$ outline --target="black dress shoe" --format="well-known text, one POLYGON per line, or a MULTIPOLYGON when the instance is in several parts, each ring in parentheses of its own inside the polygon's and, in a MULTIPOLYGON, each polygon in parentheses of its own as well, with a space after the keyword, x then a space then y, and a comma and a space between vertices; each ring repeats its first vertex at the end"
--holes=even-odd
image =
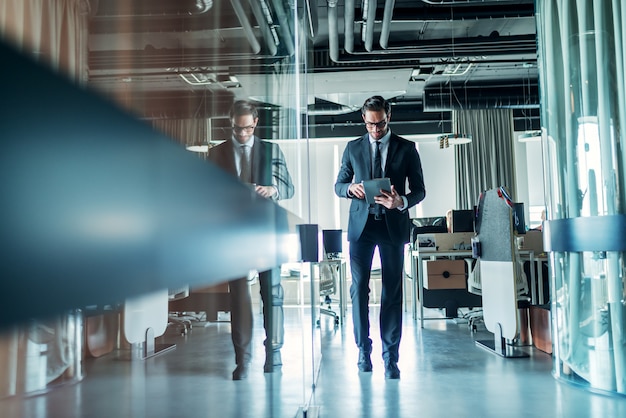
POLYGON ((362 350, 359 351, 359 356, 358 363, 357 363, 359 371, 364 372, 371 372, 372 370, 372 364, 369 351, 368 353, 362 350))
POLYGON ((249 371, 249 364, 247 363, 243 363, 238 365, 237 366, 232 373, 232 379, 235 380, 242 380, 247 378, 249 371))
POLYGON ((282 360, 280 350, 274 350, 270 356, 266 356, 266 360, 264 366, 264 372, 267 373, 271 373, 273 372, 275 367, 279 367, 282 366, 282 360))
POLYGON ((393 361, 385 361, 385 378, 390 379, 399 379, 400 377, 400 371, 397 365, 397 362, 393 361))

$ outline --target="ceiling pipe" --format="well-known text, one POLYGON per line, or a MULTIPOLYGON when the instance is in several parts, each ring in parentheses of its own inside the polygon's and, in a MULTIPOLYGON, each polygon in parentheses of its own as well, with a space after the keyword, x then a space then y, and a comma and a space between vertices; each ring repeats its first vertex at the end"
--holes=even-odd
POLYGON ((310 40, 314 40, 317 38, 319 30, 319 19, 316 5, 311 5, 312 0, 306 0, 305 3, 304 14, 305 12, 305 19, 304 19, 307 24, 309 30, 308 32, 308 36, 310 40))
MULTIPOLYGON (((248 0, 252 11, 259 26, 260 31, 263 38, 269 55, 274 56, 277 54, 277 45, 275 40, 271 29, 269 25, 269 21, 264 11, 261 7, 259 0, 248 0)), ((267 6, 264 0, 261 0, 266 8, 267 6)))
POLYGON ((536 55, 536 37, 533 33, 526 35, 502 36, 483 38, 479 37, 450 39, 448 44, 444 44, 442 39, 423 40, 417 48, 412 42, 406 45, 395 44, 395 46, 380 50, 370 51, 363 51, 353 52, 352 55, 373 56, 377 54, 386 57, 392 54, 400 55, 405 54, 420 58, 438 56, 442 56, 446 58, 458 59, 468 57, 475 57, 497 55, 506 55, 517 54, 536 55))
MULTIPOLYGON (((362 52, 353 52, 353 44, 348 36, 345 45, 346 52, 352 51, 350 56, 340 56, 339 51, 338 21, 337 10, 337 0, 327 0, 328 8, 329 58, 335 63, 372 64, 384 62, 402 62, 414 59, 443 58, 452 58, 461 56, 502 55, 521 54, 536 55, 536 39, 534 35, 525 35, 487 39, 470 38, 463 40, 456 39, 454 47, 450 46, 434 50, 431 48, 440 46, 441 40, 432 41, 430 46, 423 43, 418 47, 398 47, 381 50, 362 52), (503 47, 503 42, 509 42, 513 44, 503 47)), ((344 31, 351 25, 347 24, 344 31)), ((528 61, 529 57, 523 60, 528 61)))
POLYGON ((421 0, 421 2, 429 5, 440 6, 474 6, 473 3, 477 3, 482 6, 485 5, 502 5, 503 3, 514 4, 532 3, 535 0, 441 0, 437 1, 429 0, 421 0))
POLYGON ((373 48, 373 44, 375 23, 376 12, 377 6, 377 0, 365 0, 364 5, 365 3, 366 9, 362 12, 366 15, 366 19, 364 31, 364 42, 366 51, 372 52, 373 48))
POLYGON ((355 8, 355 4, 354 0, 345 0, 344 9, 344 48, 347 53, 352 54, 354 45, 354 24, 355 8))
POLYGON ((327 16, 328 24, 329 52, 330 59, 334 62, 339 62, 339 38, 338 33, 337 0, 327 0, 328 10, 327 16))
POLYGON ((390 32, 391 23, 393 15, 393 10, 395 6, 395 0, 386 0, 385 2, 381 33, 379 43, 383 49, 387 49, 388 45, 388 41, 390 32))
POLYGON ((251 47, 254 54, 258 54, 261 49, 260 45, 244 10, 241 4, 240 0, 231 0, 232 6, 237 16, 248 41, 251 47))
MULTIPOLYGON (((456 40, 454 50, 451 45, 443 47, 434 44, 430 45, 422 44, 419 48, 411 47, 402 50, 390 49, 371 52, 356 52, 351 55, 338 55, 338 40, 329 35, 329 51, 335 50, 335 54, 329 54, 330 59, 334 62, 340 64, 385 64, 391 62, 398 62, 407 63, 413 60, 419 60, 422 64, 426 62, 433 63, 457 63, 462 56, 462 62, 466 64, 471 63, 479 64, 504 62, 508 63, 513 62, 526 63, 536 60, 536 39, 531 34, 512 37, 502 37, 497 41, 487 42, 470 39, 463 46, 460 40, 456 40), (491 58, 491 56, 502 56, 505 55, 524 55, 518 58, 500 59, 491 58)), ((328 32, 332 34, 332 28, 329 28, 328 32)), ((329 25, 333 24, 330 19, 329 25)))
POLYGON ((282 0, 272 0, 273 7, 276 13, 279 25, 279 30, 281 34, 281 40, 283 44, 287 51, 288 55, 292 56, 295 52, 291 27, 289 20, 285 11, 282 0))

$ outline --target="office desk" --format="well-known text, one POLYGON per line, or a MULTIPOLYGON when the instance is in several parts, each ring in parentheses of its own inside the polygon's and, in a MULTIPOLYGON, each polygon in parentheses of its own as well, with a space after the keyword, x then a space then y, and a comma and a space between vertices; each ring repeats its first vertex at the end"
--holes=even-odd
POLYGON ((472 256, 472 250, 455 250, 433 251, 420 251, 418 246, 418 250, 411 250, 411 256, 412 260, 411 265, 411 274, 413 279, 412 294, 412 301, 413 319, 417 319, 417 295, 419 291, 420 317, 420 327, 423 328, 424 316, 424 298, 423 285, 424 281, 423 272, 423 260, 435 260, 439 258, 459 258, 457 257, 467 258, 472 256))
MULTIPOLYGON (((423 327, 423 307, 424 309, 423 296, 424 282, 422 261, 427 260, 434 260, 444 258, 465 258, 472 257, 472 252, 468 250, 423 251, 417 250, 411 250, 412 263, 411 264, 411 276, 418 279, 413 281, 412 292, 412 307, 413 319, 417 319, 417 309, 418 291, 419 293, 420 313, 419 317, 420 321, 420 326, 423 327)), ((539 276, 535 276, 535 268, 530 268, 529 287, 531 298, 531 304, 536 305, 544 303, 545 298, 543 290, 543 279, 542 262, 547 259, 544 257, 535 257, 534 250, 527 250, 524 249, 515 251, 519 261, 529 261, 531 266, 536 266, 539 276)))

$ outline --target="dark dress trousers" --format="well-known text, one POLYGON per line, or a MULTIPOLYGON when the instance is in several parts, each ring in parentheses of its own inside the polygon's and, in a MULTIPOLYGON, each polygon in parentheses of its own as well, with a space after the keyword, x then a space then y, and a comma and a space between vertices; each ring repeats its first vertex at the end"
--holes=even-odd
POLYGON ((372 179, 372 157, 368 133, 349 142, 343 154, 341 166, 335 185, 335 193, 340 197, 352 199, 349 212, 348 235, 352 280, 350 291, 351 298, 355 340, 358 348, 366 352, 371 352, 372 341, 369 334, 369 283, 373 255, 377 245, 381 256, 382 278, 381 305, 379 318, 382 343, 382 353, 385 360, 398 361, 398 353, 401 336, 402 308, 402 283, 404 260, 404 245, 409 242, 410 232, 410 220, 408 209, 422 201, 426 195, 420 158, 414 143, 391 133, 383 176, 388 177, 400 196, 405 196, 408 204, 402 211, 397 209, 385 210, 381 220, 377 220, 371 215, 369 206, 364 199, 357 199, 348 194, 350 184, 372 179))
MULTIPOLYGON (((274 185, 278 192, 272 200, 288 199, 294 196, 294 187, 283 154, 278 145, 255 137, 250 157, 251 163, 251 183, 267 186, 274 185)), ((229 282, 231 302, 231 336, 234 347, 236 364, 242 364, 251 360, 251 346, 253 322, 252 305, 246 276, 229 282)), ((266 333, 265 347, 268 355, 274 350, 278 350, 282 347, 284 334, 283 321, 283 303, 284 293, 280 280, 280 267, 258 273, 259 277, 263 307, 264 326, 266 333)), ((231 139, 209 150, 209 159, 226 171, 237 176, 236 158, 239 158, 233 148, 233 140, 231 139)), ((244 245, 259 245, 264 243, 247 243, 244 245)))

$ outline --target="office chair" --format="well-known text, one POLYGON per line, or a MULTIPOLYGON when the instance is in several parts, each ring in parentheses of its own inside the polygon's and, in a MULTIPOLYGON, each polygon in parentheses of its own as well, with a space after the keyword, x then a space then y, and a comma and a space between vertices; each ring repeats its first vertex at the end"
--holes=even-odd
POLYGON ((482 296, 482 286, 480 276, 480 272, 478 260, 473 258, 465 258, 468 273, 467 286, 468 292, 477 295, 482 296))
MULTIPOLYGON (((186 335, 192 328, 192 324, 190 319, 184 317, 184 312, 174 312, 170 311, 168 317, 168 326, 175 326, 178 331, 181 335, 186 335)), ((173 289, 169 289, 168 294, 168 303, 172 301, 183 299, 189 296, 190 292, 189 286, 184 286, 184 287, 173 289)))
MULTIPOLYGON (((470 258, 464 258, 467 265, 467 292, 477 295, 482 296, 482 287, 479 264, 478 259, 470 258)), ((483 317, 482 310, 474 310, 476 311, 471 311, 464 315, 464 318, 468 320, 468 326, 472 332, 476 332, 478 329, 478 324, 483 322, 483 317)))
MULTIPOLYGON (((320 265, 320 273, 319 292, 320 296, 324 298, 324 302, 320 305, 326 305, 326 308, 320 306, 320 314, 324 314, 333 317, 335 326, 339 325, 339 316, 332 308, 332 300, 331 295, 336 293, 339 272, 337 264, 326 263, 322 262, 320 265)), ((318 326, 320 322, 318 319, 318 326)))
MULTIPOLYGON (((339 314, 332 309, 332 304, 333 300, 330 296, 337 293, 337 288, 339 280, 340 269, 341 267, 340 263, 332 262, 334 260, 341 260, 342 250, 342 230, 322 230, 324 255, 323 261, 319 265, 320 272, 319 293, 324 300, 321 304, 320 311, 320 315, 323 314, 333 317, 335 326, 339 325, 340 321, 339 314)), ((317 324, 320 325, 320 319, 318 319, 317 324)))

